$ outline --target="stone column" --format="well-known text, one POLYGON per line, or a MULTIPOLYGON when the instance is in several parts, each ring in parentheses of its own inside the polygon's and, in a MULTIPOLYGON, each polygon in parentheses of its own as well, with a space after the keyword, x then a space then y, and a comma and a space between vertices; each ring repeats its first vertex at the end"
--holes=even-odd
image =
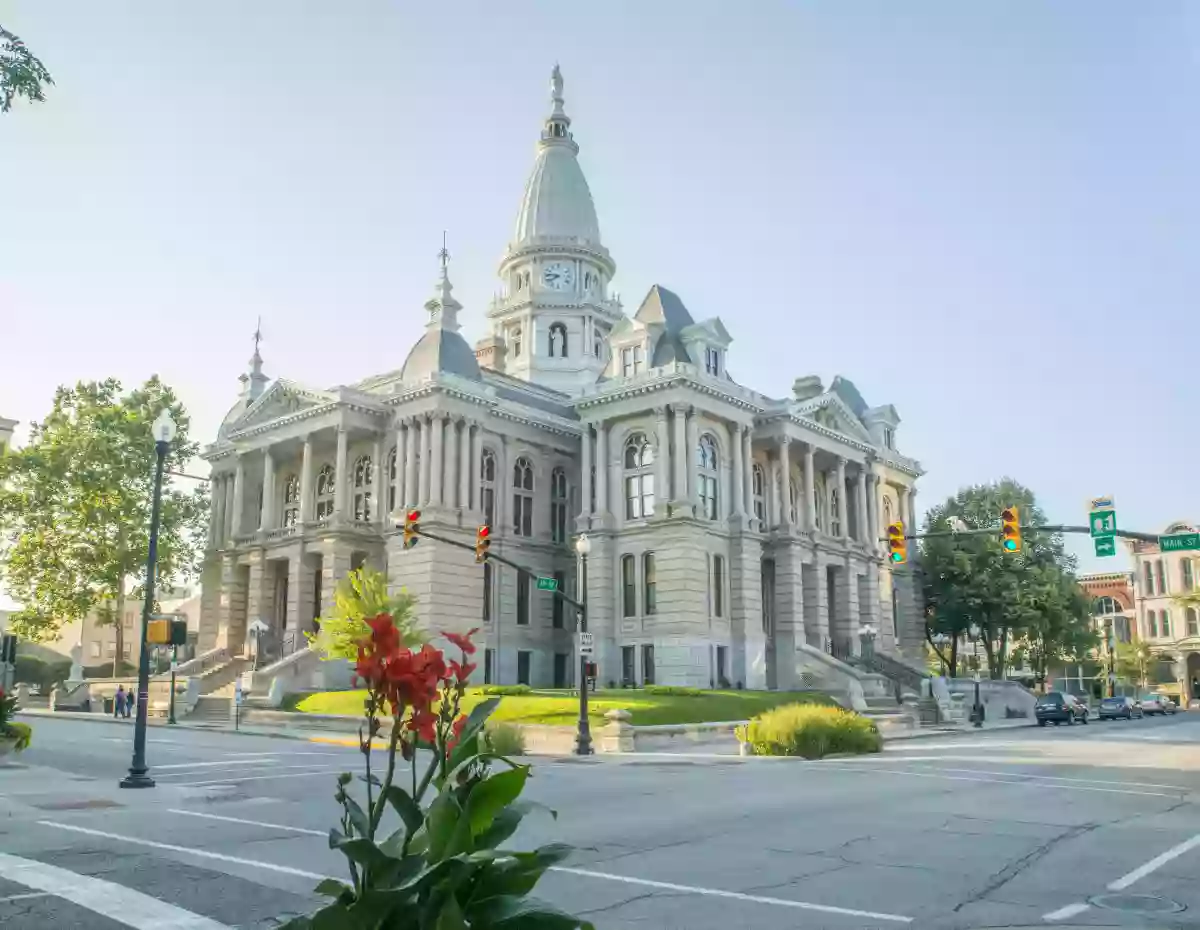
POLYGON ((747 427, 743 433, 741 454, 743 462, 743 482, 741 490, 743 501, 743 512, 749 517, 753 517, 754 513, 753 484, 753 474, 752 427, 747 427))
POLYGON ((386 453, 382 435, 378 435, 374 441, 372 453, 372 494, 374 511, 370 514, 369 519, 376 524, 385 525, 387 512, 386 485, 386 478, 387 464, 385 460, 386 453))
POLYGON ((898 512, 896 519, 902 521, 906 534, 915 532, 916 530, 912 525, 909 513, 909 504, 908 502, 909 490, 906 486, 897 486, 898 504, 898 512))
POLYGON ((790 439, 786 436, 780 439, 779 447, 780 473, 780 525, 790 529, 792 525, 791 502, 790 439))
POLYGON ((298 636, 305 632, 311 632, 313 628, 315 573, 302 555, 293 555, 288 560, 288 584, 287 617, 291 628, 288 632, 293 632, 298 636))
POLYGON ((300 496, 298 518, 301 529, 308 522, 312 520, 313 496, 312 482, 313 478, 312 471, 313 445, 311 435, 307 435, 303 444, 302 461, 300 481, 300 496))
POLYGON ((458 508, 458 473, 459 455, 458 422, 456 418, 450 417, 446 423, 446 439, 443 492, 444 505, 451 508, 458 508))
POLYGON ((469 420, 463 419, 459 444, 459 453, 458 476, 459 481, 458 496, 458 507, 465 511, 471 509, 472 475, 474 456, 472 449, 472 433, 473 425, 469 420))
POLYGON ((467 421, 473 431, 468 451, 469 457, 469 468, 468 472, 469 492, 468 503, 473 497, 473 509, 482 513, 481 483, 482 451, 482 424, 476 421, 467 421))
POLYGON ((870 548, 876 550, 880 547, 879 539, 881 532, 879 513, 879 477, 870 471, 867 476, 868 485, 867 490, 867 508, 868 528, 867 541, 870 548))
POLYGON ((419 431, 415 421, 410 419, 407 424, 406 431, 404 476, 404 507, 409 508, 415 506, 418 500, 418 467, 417 452, 420 440, 419 431))
POLYGON ((403 509, 405 505, 405 471, 406 461, 405 448, 406 432, 402 424, 395 428, 396 468, 394 502, 394 509, 403 509))
POLYGON ((768 452, 768 471, 766 488, 764 488, 768 527, 775 527, 780 525, 780 506, 778 490, 780 479, 780 467, 778 449, 768 452))
POLYGON ((498 433, 500 441, 495 488, 495 525, 500 528, 502 533, 511 534, 512 528, 508 518, 511 511, 510 503, 512 495, 512 476, 509 470, 510 466, 507 433, 498 433))
POLYGON ((688 407, 686 413, 686 446, 683 455, 687 464, 688 483, 686 499, 695 513, 698 506, 698 465, 697 461, 698 449, 698 427, 694 407, 688 407))
POLYGON ((431 505, 438 507, 443 506, 445 418, 442 413, 435 413, 431 419, 430 426, 432 433, 431 441, 429 495, 431 505))
POLYGON ((596 496, 597 510, 602 518, 609 513, 608 495, 610 472, 608 449, 608 424, 602 420, 596 427, 597 431, 596 448, 596 496))
POLYGON ((733 438, 731 444, 731 455, 733 464, 732 475, 732 483, 730 491, 731 505, 730 517, 739 518, 744 514, 744 476, 747 470, 743 459, 745 428, 740 424, 736 424, 733 431, 733 438))
POLYGON ((235 538, 242 534, 242 526, 244 502, 245 468, 242 454, 238 453, 234 479, 232 514, 230 536, 235 538))
POLYGON ((430 441, 430 427, 426 418, 423 416, 418 419, 418 483, 417 506, 423 506, 430 500, 430 470, 431 464, 430 441))
POLYGON ((810 444, 806 446, 804 457, 805 507, 806 510, 805 525, 810 533, 816 531, 817 521, 817 509, 815 489, 815 469, 814 456, 815 452, 814 447, 810 444))
POLYGON ((845 459, 839 456, 837 460, 836 473, 836 484, 839 509, 840 537, 844 539, 850 537, 849 526, 849 510, 847 497, 846 466, 845 459))
POLYGON ((655 481, 656 485, 655 491, 656 513, 661 516, 667 516, 667 502, 671 501, 670 474, 670 438, 667 417, 667 409, 665 405, 655 407, 657 452, 655 481))
POLYGON ((273 528, 275 524, 274 510, 275 498, 275 463, 269 448, 264 451, 264 463, 263 494, 259 529, 264 532, 273 528))
POLYGON ((226 537, 224 529, 225 525, 225 513, 226 475, 214 475, 210 483, 211 491, 210 539, 212 548, 224 548, 226 537))
POLYGON ((335 472, 334 515, 336 519, 344 519, 346 510, 346 500, 348 485, 348 434, 345 426, 338 426, 337 431, 337 444, 336 449, 335 472))
POLYGON ((916 496, 915 488, 910 488, 907 495, 907 516, 908 524, 911 528, 910 532, 914 533, 918 532, 917 511, 915 500, 916 496))
POLYGON ((865 464, 859 466, 856 476, 856 539, 863 544, 869 544, 867 509, 867 500, 865 464))
POLYGON ((685 429, 687 413, 687 407, 676 404, 671 406, 674 420, 674 441, 673 460, 674 468, 673 501, 678 508, 686 508, 684 514, 689 516, 692 510, 688 490, 687 466, 688 456, 685 429))
POLYGON ((577 521, 578 529, 587 529, 591 514, 593 457, 592 450, 591 426, 585 423, 582 428, 581 441, 581 508, 577 521))

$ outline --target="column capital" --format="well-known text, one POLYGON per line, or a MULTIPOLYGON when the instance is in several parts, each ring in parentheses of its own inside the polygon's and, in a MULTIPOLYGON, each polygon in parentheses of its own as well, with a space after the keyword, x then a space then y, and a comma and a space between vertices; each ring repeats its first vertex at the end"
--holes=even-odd
POLYGON ((667 416, 667 407, 664 403, 654 406, 653 410, 656 420, 665 421, 667 416))

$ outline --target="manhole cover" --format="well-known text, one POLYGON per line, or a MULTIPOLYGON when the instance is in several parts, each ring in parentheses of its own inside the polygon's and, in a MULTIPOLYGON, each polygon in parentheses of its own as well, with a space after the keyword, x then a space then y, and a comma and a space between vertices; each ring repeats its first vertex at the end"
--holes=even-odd
POLYGON ((1092 897, 1089 902, 1100 908, 1125 912, 1148 913, 1174 913, 1184 911, 1186 906, 1177 902, 1158 896, 1136 894, 1111 894, 1092 897))

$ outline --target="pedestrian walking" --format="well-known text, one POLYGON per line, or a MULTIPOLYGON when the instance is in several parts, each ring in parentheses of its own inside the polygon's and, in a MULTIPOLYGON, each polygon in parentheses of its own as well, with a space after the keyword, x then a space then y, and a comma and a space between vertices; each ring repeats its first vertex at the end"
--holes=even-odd
POLYGON ((124 717, 127 719, 131 717, 131 713, 135 706, 138 697, 132 685, 127 692, 126 697, 124 717))
POLYGON ((118 718, 122 716, 124 712, 125 702, 125 692, 123 686, 119 686, 114 698, 114 707, 113 714, 114 718, 118 718))

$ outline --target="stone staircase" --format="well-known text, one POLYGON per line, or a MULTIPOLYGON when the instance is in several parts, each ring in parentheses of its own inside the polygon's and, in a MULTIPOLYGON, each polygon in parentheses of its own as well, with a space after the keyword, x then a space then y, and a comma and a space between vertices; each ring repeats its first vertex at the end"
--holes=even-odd
POLYGON ((252 660, 236 657, 206 671, 199 678, 201 695, 191 713, 187 715, 187 722, 204 726, 222 727, 230 725, 232 707, 235 691, 235 683, 238 677, 247 673, 252 666, 252 660))
POLYGON ((200 678, 201 695, 212 695, 216 694, 224 689, 228 689, 228 695, 232 696, 234 683, 239 676, 248 672, 252 667, 252 660, 238 657, 230 660, 205 672, 200 678))
POLYGON ((200 698, 191 714, 187 718, 188 723, 214 727, 225 727, 230 725, 232 697, 207 695, 200 698))

